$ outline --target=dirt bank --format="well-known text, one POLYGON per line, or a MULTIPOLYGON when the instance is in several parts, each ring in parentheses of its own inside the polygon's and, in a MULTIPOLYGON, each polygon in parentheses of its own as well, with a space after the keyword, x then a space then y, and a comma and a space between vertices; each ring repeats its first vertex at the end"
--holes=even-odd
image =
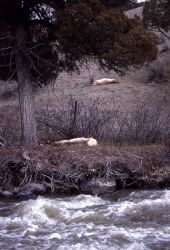
POLYGON ((155 145, 132 147, 123 147, 119 148, 109 147, 101 147, 99 146, 92 148, 85 146, 62 146, 43 145, 31 147, 9 147, 0 150, 0 173, 1 193, 7 191, 14 195, 23 194, 28 194, 37 193, 46 194, 71 193, 75 192, 85 193, 102 194, 125 188, 158 188, 170 186, 170 148, 162 145, 155 145), (37 184, 44 185, 40 190, 29 190, 29 186, 37 184))

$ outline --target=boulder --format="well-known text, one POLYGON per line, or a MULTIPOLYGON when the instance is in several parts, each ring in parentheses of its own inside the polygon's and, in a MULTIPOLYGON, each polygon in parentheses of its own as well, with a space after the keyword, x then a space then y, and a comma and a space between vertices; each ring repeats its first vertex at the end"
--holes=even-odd
POLYGON ((40 194, 45 193, 47 188, 44 184, 36 183, 31 183, 26 186, 27 190, 28 190, 33 193, 40 194))
POLYGON ((9 191, 5 190, 4 191, 0 191, 0 195, 4 197, 9 198, 13 196, 13 193, 9 191))
POLYGON ((111 193, 115 191, 116 189, 116 181, 113 179, 107 180, 103 178, 100 178, 96 177, 88 181, 84 182, 80 185, 80 190, 83 192, 95 195, 102 195, 111 193))
POLYGON ((23 200, 31 199, 35 199, 38 197, 30 191, 22 191, 16 194, 16 198, 22 199, 23 200))

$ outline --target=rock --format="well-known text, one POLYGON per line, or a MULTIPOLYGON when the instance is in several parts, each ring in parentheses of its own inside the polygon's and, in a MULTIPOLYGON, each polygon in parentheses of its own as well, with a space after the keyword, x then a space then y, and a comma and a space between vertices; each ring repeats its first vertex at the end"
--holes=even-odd
POLYGON ((108 180, 110 181, 103 179, 105 178, 97 178, 97 177, 83 183, 80 185, 80 189, 82 192, 89 193, 95 195, 99 195, 108 194, 114 192, 116 189, 116 183, 114 179, 108 180))
POLYGON ((23 200, 31 199, 35 199, 38 197, 30 191, 22 191, 16 194, 16 198, 22 199, 23 200))
POLYGON ((9 198, 13 196, 13 193, 9 191, 5 191, 7 190, 3 191, 0 191, 0 195, 4 197, 9 198))
POLYGON ((36 183, 31 183, 26 186, 29 191, 33 193, 40 194, 45 193, 45 192, 47 188, 44 184, 36 183))

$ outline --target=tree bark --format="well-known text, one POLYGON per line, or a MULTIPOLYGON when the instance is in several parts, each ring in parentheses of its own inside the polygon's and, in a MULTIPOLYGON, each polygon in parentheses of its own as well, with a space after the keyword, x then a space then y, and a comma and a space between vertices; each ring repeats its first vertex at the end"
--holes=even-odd
POLYGON ((31 66, 27 56, 26 53, 26 47, 27 33, 24 27, 20 26, 18 27, 17 27, 15 36, 16 40, 16 53, 15 57, 17 73, 18 80, 19 100, 20 111, 21 125, 21 143, 24 145, 37 144, 37 132, 35 115, 34 106, 34 101, 33 86, 31 80, 31 74, 30 70, 31 66))

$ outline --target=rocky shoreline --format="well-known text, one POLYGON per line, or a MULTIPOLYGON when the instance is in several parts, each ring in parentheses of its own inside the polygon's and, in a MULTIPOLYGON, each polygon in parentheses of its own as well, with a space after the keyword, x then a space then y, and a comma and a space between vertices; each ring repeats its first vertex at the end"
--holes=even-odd
POLYGON ((85 146, 66 146, 42 145, 41 146, 19 147, 20 146, 7 147, 0 150, 0 197, 22 199, 33 198, 39 195, 51 195, 72 194, 73 192, 97 195, 103 195, 111 193, 121 189, 134 188, 162 188, 170 186, 170 147, 162 145, 132 146, 119 148, 111 146, 99 146, 92 148, 85 146))

